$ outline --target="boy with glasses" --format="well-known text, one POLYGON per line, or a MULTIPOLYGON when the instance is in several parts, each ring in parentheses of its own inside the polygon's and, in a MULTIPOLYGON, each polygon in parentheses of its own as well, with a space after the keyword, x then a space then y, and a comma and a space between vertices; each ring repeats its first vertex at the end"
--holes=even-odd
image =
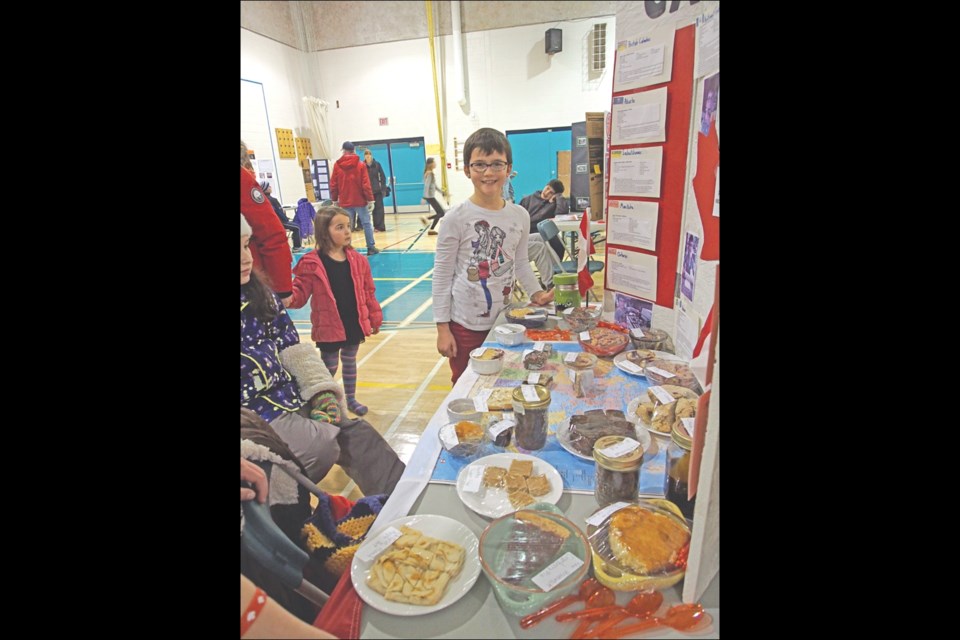
POLYGON ((512 150, 505 136, 496 129, 483 128, 470 135, 464 144, 465 174, 474 184, 474 192, 469 198, 446 213, 446 221, 438 234, 432 292, 435 319, 438 329, 437 347, 440 354, 449 358, 454 384, 468 365, 470 351, 482 344, 501 310, 508 305, 515 280, 519 279, 534 304, 543 305, 553 300, 553 293, 542 290, 530 266, 527 251, 529 214, 521 207, 502 198, 502 188, 512 167, 512 150))

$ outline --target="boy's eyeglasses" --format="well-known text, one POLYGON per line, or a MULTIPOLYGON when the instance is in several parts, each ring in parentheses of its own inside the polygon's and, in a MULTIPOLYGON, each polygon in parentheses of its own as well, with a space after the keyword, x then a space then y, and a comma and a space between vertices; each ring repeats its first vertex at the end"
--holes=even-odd
POLYGON ((482 162, 471 163, 469 166, 472 170, 481 173, 485 172, 487 169, 491 169, 493 172, 498 173, 505 171, 508 165, 507 163, 500 161, 496 161, 492 163, 480 163, 482 162))

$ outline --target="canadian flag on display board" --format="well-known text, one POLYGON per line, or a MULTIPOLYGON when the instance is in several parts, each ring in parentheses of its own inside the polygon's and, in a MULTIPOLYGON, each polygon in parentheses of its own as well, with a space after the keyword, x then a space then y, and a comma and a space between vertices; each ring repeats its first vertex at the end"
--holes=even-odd
POLYGON ((591 237, 589 233, 589 216, 585 211, 581 218, 579 230, 579 245, 581 249, 578 254, 578 286, 580 294, 583 297, 593 287, 594 282, 588 268, 588 257, 594 253, 594 248, 591 237))

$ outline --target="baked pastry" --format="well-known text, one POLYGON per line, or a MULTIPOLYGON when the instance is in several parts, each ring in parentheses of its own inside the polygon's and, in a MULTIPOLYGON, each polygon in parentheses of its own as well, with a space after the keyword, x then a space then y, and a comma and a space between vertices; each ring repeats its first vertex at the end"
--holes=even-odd
POLYGON ((526 490, 518 491, 520 490, 508 493, 508 498, 511 504, 514 508, 519 509, 530 504, 534 504, 536 501, 526 490))
POLYGON ((531 476, 533 472, 533 460, 521 460, 515 459, 510 462, 509 473, 527 477, 531 476))
POLYGON ((477 356, 473 357, 478 360, 492 360, 500 358, 503 356, 503 350, 494 348, 487 348, 477 356))
POLYGON ((496 575, 506 582, 513 584, 523 584, 533 589, 539 589, 530 579, 549 564, 554 561, 564 542, 570 536, 570 531, 551 520, 530 511, 518 511, 515 515, 512 531, 494 568, 496 575))
POLYGON ((435 605, 443 596, 449 582, 459 574, 464 562, 465 550, 458 544, 426 536, 416 529, 401 524, 402 535, 383 553, 376 560, 367 578, 367 584, 388 600, 426 606, 435 605))
POLYGON ((659 385, 668 384, 688 388, 698 394, 702 393, 702 389, 688 363, 662 359, 647 361, 643 372, 650 384, 659 385), (668 376, 657 371, 652 371, 651 368, 673 374, 668 376))
POLYGON ((525 477, 516 473, 512 473, 508 472, 505 477, 505 486, 508 492, 520 490, 526 490, 526 481, 525 477))
POLYGON ((487 400, 487 406, 489 411, 513 411, 512 401, 513 387, 495 387, 487 400))
POLYGON ((677 561, 679 552, 690 541, 690 534, 687 528, 679 523, 677 519, 633 504, 618 511, 610 518, 608 535, 611 550, 619 563, 626 568, 644 575, 672 569, 677 561))
MULTIPOLYGON (((699 396, 697 393, 690 389, 674 385, 666 384, 668 385, 659 385, 675 399, 689 399, 696 400, 699 396)), ((648 387, 647 394, 654 406, 662 404, 658 396, 648 387)))
POLYGON ((571 447, 584 456, 592 456, 594 444, 601 437, 608 435, 620 435, 636 439, 636 430, 630 422, 626 420, 622 412, 618 410, 604 410, 588 410, 581 414, 571 416, 566 439, 571 447))
POLYGON ((552 345, 547 344, 542 351, 533 350, 525 355, 523 359, 523 363, 526 369, 531 370, 539 370, 546 364, 552 351, 552 345))
POLYGON ((645 366, 648 361, 656 359, 658 357, 652 350, 642 349, 638 349, 625 352, 625 358, 631 362, 641 367, 645 366))
POLYGON ((483 484, 488 487, 503 487, 505 483, 505 477, 507 474, 507 469, 495 466, 487 466, 484 471, 483 478, 483 484))
POLYGON ((545 387, 549 387, 553 380, 553 375, 548 373, 536 372, 528 375, 525 381, 526 384, 537 384, 545 387))
POLYGON ((481 426, 475 422, 469 421, 461 421, 456 423, 455 429, 458 440, 462 443, 479 443, 482 439, 484 434, 481 426))
POLYGON ((551 485, 545 475, 527 477, 526 482, 526 486, 529 493, 533 496, 540 496, 548 494, 551 489, 551 485))
POLYGON ((646 425, 650 425, 655 407, 652 403, 640 403, 637 408, 636 414, 641 421, 646 425))

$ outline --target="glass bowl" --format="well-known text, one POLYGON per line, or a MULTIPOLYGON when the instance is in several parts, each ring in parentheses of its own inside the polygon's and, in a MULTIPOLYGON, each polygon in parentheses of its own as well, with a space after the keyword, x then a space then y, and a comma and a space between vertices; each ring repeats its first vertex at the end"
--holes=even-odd
POLYGON ((602 308, 596 307, 588 307, 577 306, 563 310, 563 319, 569 326, 571 330, 577 332, 586 331, 595 328, 602 314, 602 308))
POLYGON ((588 524, 587 532, 592 556, 594 575, 599 582, 616 591, 663 590, 678 583, 684 576, 690 541, 690 528, 679 509, 674 503, 660 498, 638 502, 607 516, 599 525, 588 524), (620 513, 624 513, 628 509, 633 511, 640 520, 629 521, 631 535, 636 536, 637 548, 641 549, 640 562, 650 565, 650 570, 644 571, 638 570, 637 566, 628 566, 618 558, 611 543, 611 521, 620 513), (643 556, 649 550, 656 555, 643 556), (672 559, 665 559, 668 553, 672 559))
POLYGON ((517 616, 523 616, 541 609, 547 603, 573 592, 586 577, 591 563, 589 544, 583 532, 571 521, 559 514, 556 506, 540 504, 500 517, 489 524, 480 537, 479 554, 482 570, 491 584, 499 604, 504 611, 517 616), (532 579, 568 553, 583 563, 546 592, 532 579))
POLYGON ((601 357, 609 357, 614 356, 624 350, 630 342, 629 337, 627 333, 604 327, 597 327, 589 330, 589 339, 584 340, 582 334, 578 334, 579 343, 583 350, 601 357))
POLYGON ((644 367, 644 374, 650 385, 673 385, 687 388, 699 395, 704 392, 695 375, 686 362, 677 360, 655 359, 647 362, 644 367))
POLYGON ((486 431, 479 422, 463 420, 440 427, 438 435, 444 450, 454 456, 460 458, 469 458, 477 456, 488 439, 486 431))
POLYGON ((674 353, 674 346, 672 340, 667 332, 659 329, 646 329, 636 328, 631 330, 630 335, 633 344, 636 349, 645 349, 662 351, 674 353))

